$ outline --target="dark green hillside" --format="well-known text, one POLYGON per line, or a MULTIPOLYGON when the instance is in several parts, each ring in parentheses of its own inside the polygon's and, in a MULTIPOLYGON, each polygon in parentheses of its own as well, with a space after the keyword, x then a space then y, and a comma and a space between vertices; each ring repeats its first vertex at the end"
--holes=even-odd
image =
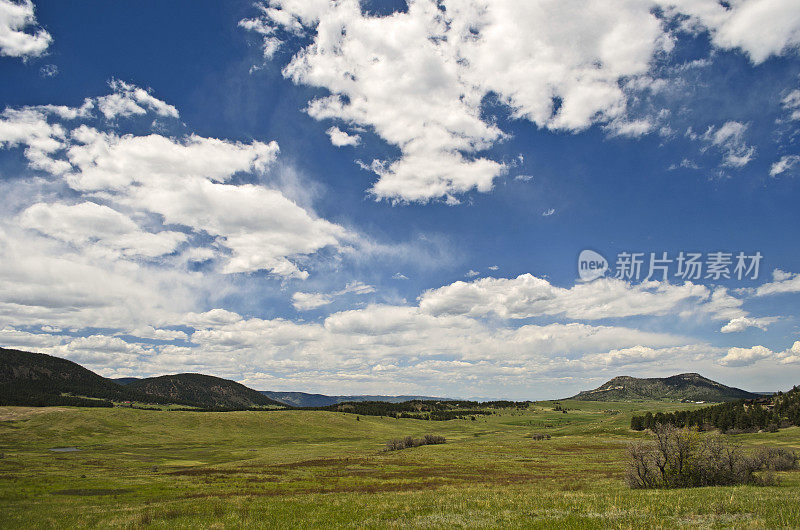
POLYGON ((21 405, 44 406, 56 405, 75 406, 112 406, 112 402, 131 402, 184 405, 206 409, 241 409, 284 405, 238 383, 220 378, 198 374, 179 374, 144 379, 126 378, 119 383, 103 377, 71 361, 50 355, 0 348, 0 405, 21 405))
POLYGON ((631 428, 635 430, 651 429, 660 424, 669 424, 679 427, 691 427, 701 429, 718 429, 724 432, 737 432, 776 431, 781 428, 800 425, 800 388, 796 387, 785 393, 779 392, 772 396, 766 396, 750 400, 740 400, 689 411, 685 410, 668 413, 658 412, 654 414, 649 412, 641 416, 633 416, 631 420, 631 428))
POLYGON ((224 409, 243 409, 256 407, 273 406, 285 407, 284 405, 254 390, 233 381, 206 375, 191 373, 168 375, 142 379, 130 382, 124 387, 142 393, 175 403, 188 404, 205 408, 224 409))
POLYGON ((647 400, 720 402, 756 398, 757 394, 724 385, 706 378, 696 373, 686 373, 664 378, 636 378, 628 376, 622 376, 616 377, 594 390, 581 392, 571 399, 589 401, 643 401, 647 400))
POLYGON ((72 405, 89 406, 93 405, 108 406, 110 401, 142 400, 146 397, 117 384, 71 361, 44 354, 27 352, 11 349, 0 348, 0 405, 72 405), (82 399, 74 396, 97 398, 93 400, 82 399))

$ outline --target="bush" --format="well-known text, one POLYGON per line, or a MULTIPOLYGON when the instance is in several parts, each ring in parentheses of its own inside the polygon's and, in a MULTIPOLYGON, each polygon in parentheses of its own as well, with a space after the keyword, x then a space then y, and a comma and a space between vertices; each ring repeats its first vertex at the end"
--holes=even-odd
POLYGON ((741 447, 727 443, 720 435, 703 436, 696 432, 667 425, 659 425, 654 429, 653 441, 629 445, 630 462, 628 473, 628 485, 633 488, 674 488, 747 484, 764 485, 774 483, 772 475, 758 476, 758 471, 775 471, 795 468, 797 464, 797 455, 781 449, 764 449, 748 455, 741 447))
POLYGON ((438 435, 434 435, 428 434, 424 436, 425 445, 431 445, 442 444, 446 443, 445 437, 438 435))
POLYGON ((756 451, 754 458, 758 463, 762 469, 773 471, 785 471, 797 469, 798 465, 798 456, 795 452, 780 448, 768 447, 763 447, 756 451))
POLYGON ((387 442, 386 445, 386 450, 389 451, 405 449, 406 447, 404 441, 399 439, 395 439, 387 442))
POLYGON ((386 443, 386 450, 389 451, 399 450, 427 445, 445 444, 447 442, 444 436, 427 434, 422 439, 415 439, 410 436, 400 439, 393 439, 386 443))

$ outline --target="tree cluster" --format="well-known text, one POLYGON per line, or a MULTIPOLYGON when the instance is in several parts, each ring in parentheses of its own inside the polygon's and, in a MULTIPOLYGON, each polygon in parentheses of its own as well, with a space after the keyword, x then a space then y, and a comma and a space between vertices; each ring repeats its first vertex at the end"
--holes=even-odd
MULTIPOLYGON (((482 404, 474 401, 458 401, 413 400, 405 402, 395 403, 376 401, 350 402, 341 403, 324 407, 315 407, 311 410, 326 410, 370 416, 383 416, 397 418, 408 418, 441 421, 456 419, 469 419, 474 416, 481 415, 490 415, 494 413, 492 409, 500 408, 496 402, 482 404)), ((515 406, 516 402, 508 402, 515 406)))
POLYGON ((741 400, 714 405, 694 410, 677 411, 668 413, 658 412, 654 414, 650 412, 631 418, 631 428, 638 431, 655 429, 658 425, 671 425, 677 427, 687 427, 703 430, 718 429, 723 432, 754 432, 759 430, 776 431, 781 428, 800 424, 800 388, 794 387, 790 392, 753 400, 741 400))

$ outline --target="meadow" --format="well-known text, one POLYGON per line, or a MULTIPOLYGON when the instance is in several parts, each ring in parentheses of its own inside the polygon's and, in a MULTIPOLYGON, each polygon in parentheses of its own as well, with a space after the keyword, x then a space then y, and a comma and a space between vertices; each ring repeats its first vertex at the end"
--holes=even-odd
MULTIPOLYGON (((0 407, 0 525, 4 528, 74 527, 78 526, 180 528, 264 527, 269 528, 334 526, 376 528, 498 527, 641 528, 715 527, 729 528, 800 527, 800 471, 780 473, 780 485, 767 487, 744 486, 665 490, 630 490, 624 482, 628 442, 648 436, 628 429, 632 413, 695 407, 671 403, 604 403, 560 401, 567 413, 557 411, 553 402, 536 403, 527 410, 507 409, 471 420, 430 421, 300 410, 213 413, 125 409, 0 407), (394 437, 444 435, 448 443, 386 452, 385 443, 394 437), (535 440, 535 433, 549 434, 551 439, 535 440), (78 451, 52 451, 56 448, 74 448, 78 451)), ((746 445, 766 444, 800 450, 800 427, 791 427, 775 433, 746 434, 730 437, 746 445)))

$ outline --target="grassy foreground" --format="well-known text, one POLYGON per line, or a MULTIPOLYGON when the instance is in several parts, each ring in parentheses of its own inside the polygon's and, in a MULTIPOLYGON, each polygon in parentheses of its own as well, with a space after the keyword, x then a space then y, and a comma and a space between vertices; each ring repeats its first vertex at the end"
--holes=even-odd
MULTIPOLYGON (((800 527, 800 472, 782 473, 780 487, 726 487, 657 491, 631 491, 624 483, 627 442, 646 435, 627 429, 633 410, 672 410, 693 405, 561 402, 570 412, 553 412, 551 403, 540 403, 526 411, 509 410, 472 420, 431 421, 370 417, 319 411, 280 411, 207 413, 109 409, 0 407, 0 525, 5 528, 98 526, 181 528, 186 527, 263 527, 332 526, 437 528, 442 527, 722 527, 729 528, 800 527), (428 433, 446 436, 448 443, 389 452, 382 450, 387 439, 408 435, 418 437, 428 433), (531 433, 550 433, 550 440, 532 440, 531 433), (80 451, 55 453, 51 448, 74 447, 80 451)), ((800 427, 778 432, 737 436, 743 444, 767 444, 800 449, 800 427)))

